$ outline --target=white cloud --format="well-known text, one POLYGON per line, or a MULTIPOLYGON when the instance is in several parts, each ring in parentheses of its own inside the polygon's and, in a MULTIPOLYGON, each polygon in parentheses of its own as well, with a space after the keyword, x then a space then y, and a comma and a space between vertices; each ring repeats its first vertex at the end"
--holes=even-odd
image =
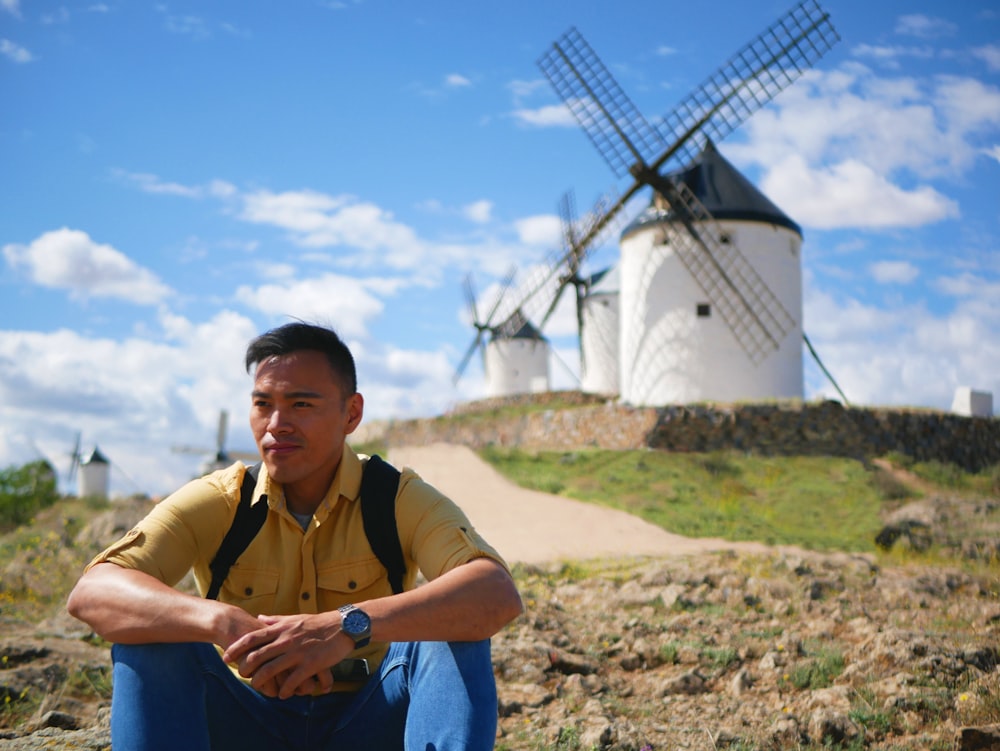
POLYGON ((51 12, 45 13, 40 16, 40 22, 44 25, 64 24, 70 22, 70 11, 64 6, 62 6, 51 12))
POLYGON ((207 23, 201 17, 190 15, 179 15, 167 14, 164 20, 164 26, 167 31, 196 39, 202 40, 211 37, 211 32, 207 23))
POLYGON ((799 153, 811 163, 857 159, 886 177, 905 171, 922 178, 959 176, 973 164, 980 150, 975 141, 986 128, 1000 126, 1000 89, 971 78, 943 76, 928 80, 878 77, 866 67, 852 62, 831 73, 812 71, 781 95, 773 107, 756 113, 745 126, 748 144, 724 145, 723 150, 738 160, 761 164, 765 169, 791 152, 799 153))
POLYGON ((851 49, 852 55, 859 58, 870 58, 894 68, 899 67, 898 62, 901 58, 931 59, 935 53, 933 48, 928 46, 912 47, 862 44, 858 44, 851 49))
POLYGON ((242 286, 237 290, 236 297, 243 303, 270 316, 287 319, 294 318, 325 324, 333 324, 344 337, 363 337, 367 332, 368 321, 382 313, 385 304, 372 293, 370 284, 360 279, 332 274, 326 274, 303 280, 291 280, 254 287, 242 286))
POLYGON ((23 47, 7 39, 4 38, 0 40, 0 53, 12 61, 21 64, 31 62, 34 58, 30 51, 23 47))
POLYGON ((577 122, 568 108, 561 105, 550 105, 535 109, 517 109, 511 113, 513 118, 519 123, 534 127, 577 127, 577 122))
POLYGON ((549 85, 547 81, 543 79, 536 79, 531 81, 517 80, 511 81, 506 87, 511 91, 516 108, 522 106, 523 102, 533 96, 540 91, 546 93, 549 91, 549 85))
POLYGON ((134 186, 144 192, 155 195, 168 195, 193 199, 202 199, 208 197, 223 199, 235 196, 238 192, 235 186, 223 180, 212 180, 208 184, 191 186, 162 180, 159 176, 147 173, 130 173, 116 168, 111 174, 116 178, 134 186))
POLYGON ((919 268, 907 261, 881 261, 870 265, 869 270, 873 278, 881 284, 908 284, 915 280, 920 274, 919 268))
POLYGON ((19 0, 0 0, 0 9, 5 11, 18 18, 21 18, 20 5, 19 0))
POLYGON ((259 191, 244 196, 244 207, 240 218, 253 223, 272 225, 290 231, 295 242, 306 247, 348 247, 355 250, 368 251, 366 260, 368 264, 382 263, 394 268, 411 268, 424 264, 425 248, 411 228, 396 221, 391 213, 372 203, 360 202, 349 196, 331 196, 313 191, 292 191, 281 193, 259 191), (369 251, 381 251, 377 258, 369 251))
POLYGON ((673 55, 677 53, 677 49, 671 46, 661 45, 655 51, 656 56, 669 56, 673 55))
POLYGON ((27 246, 12 244, 4 246, 3 253, 12 268, 25 267, 33 281, 46 287, 69 290, 74 298, 82 299, 91 297, 120 299, 143 305, 157 304, 172 291, 153 274, 136 264, 124 254, 109 245, 96 243, 83 231, 64 228, 43 234, 27 246))
POLYGON ((1000 144, 995 144, 990 148, 984 149, 984 153, 991 157, 1000 163, 1000 144))
POLYGON ((920 226, 960 215, 957 204, 928 185, 908 191, 894 185, 867 165, 855 160, 850 160, 825 168, 811 169, 799 155, 787 158, 772 168, 760 184, 763 192, 798 222, 813 227, 825 229, 853 227, 858 228, 880 228, 906 226, 920 226))
POLYGON ((85 451, 97 444, 112 461, 112 488, 117 493, 148 492, 156 494, 171 491, 195 474, 201 459, 171 453, 171 446, 183 444, 213 448, 219 409, 231 412, 229 447, 242 449, 254 446, 245 422, 251 382, 242 365, 247 342, 259 332, 249 319, 223 310, 204 323, 195 324, 177 316, 163 315, 163 337, 112 339, 87 337, 67 330, 40 332, 0 331, 0 465, 24 459, 9 447, 32 442, 64 473, 68 468, 68 456, 77 432, 81 432, 85 451))
MULTIPOLYGON (((948 410, 957 386, 971 386, 997 392, 1000 388, 1000 343, 993 334, 1000 325, 1000 308, 989 300, 989 296, 997 297, 996 284, 983 283, 949 312, 936 316, 919 305, 901 306, 892 310, 878 308, 850 298, 838 300, 825 290, 813 288, 804 297, 805 329, 823 361, 853 404, 929 406, 948 410)), ((810 382, 807 391, 811 399, 820 396, 836 398, 836 391, 811 363, 807 363, 810 382)))
POLYGON ((985 62, 990 70, 995 72, 1000 70, 1000 45, 987 45, 985 46, 976 48, 972 50, 972 54, 985 62))
POLYGON ((467 205, 463 209, 463 214, 472 221, 478 223, 487 223, 492 219, 493 202, 486 200, 480 200, 467 205))
POLYGON ((895 29, 896 34, 928 39, 952 36, 957 32, 957 25, 944 19, 932 17, 921 14, 909 14, 898 17, 895 29))
POLYGON ((1000 128, 1000 89, 974 79, 949 76, 940 76, 933 96, 935 105, 940 111, 946 124, 946 132, 954 138, 964 140, 968 136, 984 129, 1000 128))
POLYGON ((446 75, 445 80, 445 85, 450 88, 461 88, 470 87, 472 84, 468 78, 456 73, 446 75))
POLYGON ((560 242, 561 224, 559 217, 551 215, 539 215, 515 221, 515 227, 520 241, 525 244, 533 246, 550 247, 558 247, 560 242))

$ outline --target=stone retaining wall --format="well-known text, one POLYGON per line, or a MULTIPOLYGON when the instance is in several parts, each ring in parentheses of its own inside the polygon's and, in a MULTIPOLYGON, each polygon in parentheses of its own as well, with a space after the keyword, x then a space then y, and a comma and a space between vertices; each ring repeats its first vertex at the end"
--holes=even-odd
POLYGON ((391 445, 419 445, 436 442, 452 442, 478 448, 486 445, 515 446, 531 449, 569 450, 585 447, 617 449, 647 448, 688 452, 736 450, 763 455, 831 455, 867 459, 896 451, 920 461, 943 461, 973 472, 1000 463, 1000 419, 968 417, 930 410, 846 407, 836 402, 673 406, 658 408, 635 408, 570 391, 469 403, 441 417, 383 422, 368 426, 358 440, 380 439, 391 445))

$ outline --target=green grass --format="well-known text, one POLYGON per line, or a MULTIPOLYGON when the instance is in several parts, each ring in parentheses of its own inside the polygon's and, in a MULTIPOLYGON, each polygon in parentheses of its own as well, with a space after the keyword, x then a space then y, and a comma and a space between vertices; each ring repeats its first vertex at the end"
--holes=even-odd
POLYGON ((483 457, 514 482, 525 487, 615 507, 641 517, 672 532, 693 537, 720 537, 735 541, 757 541, 769 544, 791 544, 822 551, 874 552, 874 537, 881 528, 879 513, 883 505, 913 494, 857 461, 845 458, 807 457, 754 457, 736 453, 686 454, 646 451, 583 450, 568 452, 528 452, 520 449, 488 448, 481 451, 483 457))

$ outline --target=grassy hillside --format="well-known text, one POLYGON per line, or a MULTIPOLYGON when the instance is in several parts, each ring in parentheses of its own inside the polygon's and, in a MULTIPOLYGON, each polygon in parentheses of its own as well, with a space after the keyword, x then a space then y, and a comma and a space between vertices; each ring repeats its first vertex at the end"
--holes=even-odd
MULTIPOLYGON (((795 545, 819 551, 875 552, 875 537, 882 527, 885 515, 903 504, 931 493, 973 498, 1000 497, 1000 465, 974 475, 949 465, 912 463, 906 457, 894 456, 867 465, 855 459, 816 457, 756 457, 738 453, 682 454, 652 451, 581 450, 569 452, 527 452, 519 449, 487 448, 480 454, 504 475, 521 486, 609 506, 635 514, 674 533, 698 537, 719 537, 736 541, 756 541, 774 545, 795 545)), ((992 523, 1000 522, 1000 507, 985 515, 992 523)))

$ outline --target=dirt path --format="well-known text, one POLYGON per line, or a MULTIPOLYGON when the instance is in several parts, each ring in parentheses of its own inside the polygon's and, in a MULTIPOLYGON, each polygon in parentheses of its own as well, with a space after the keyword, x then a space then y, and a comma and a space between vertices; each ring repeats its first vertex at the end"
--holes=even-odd
POLYGON ((477 529, 509 562, 540 563, 556 561, 634 556, 691 554, 724 549, 762 551, 767 547, 754 543, 735 543, 718 539, 690 538, 670 533, 627 513, 540 492, 522 489, 508 481, 467 447, 448 444, 433 444, 428 446, 391 448, 388 458, 395 466, 411 466, 426 480, 457 502, 477 529))

